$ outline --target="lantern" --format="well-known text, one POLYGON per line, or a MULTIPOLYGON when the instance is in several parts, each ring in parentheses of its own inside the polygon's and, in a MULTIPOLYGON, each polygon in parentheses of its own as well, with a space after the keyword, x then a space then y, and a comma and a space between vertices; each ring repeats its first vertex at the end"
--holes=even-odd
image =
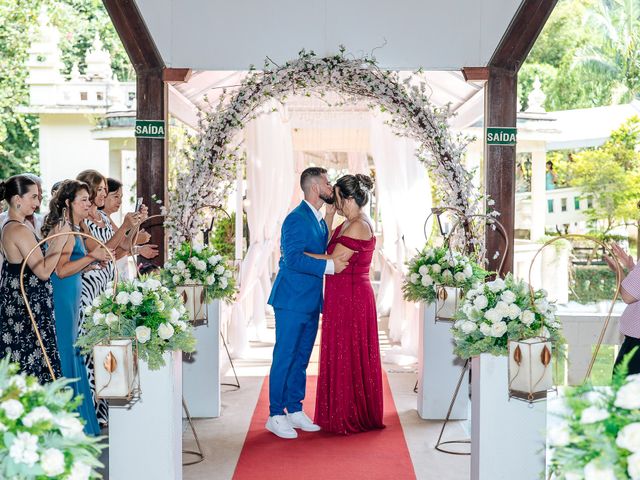
POLYGON ((176 287, 177 292, 183 299, 189 320, 189 321, 200 324, 207 325, 208 323, 208 314, 205 296, 205 287, 200 284, 192 284, 176 287))
POLYGON ((551 365, 552 357, 552 343, 545 337, 535 337, 519 341, 509 341, 508 348, 509 356, 508 365, 509 397, 527 401, 531 403, 537 401, 546 399, 548 391, 554 390, 551 365))
POLYGON ((436 321, 453 321, 455 315, 464 297, 462 289, 454 287, 448 287, 437 285, 436 288, 436 313, 435 317, 436 321))
POLYGON ((98 344, 93 347, 94 371, 95 379, 96 397, 101 398, 131 400, 136 389, 136 378, 138 370, 137 359, 137 354, 134 354, 134 340, 129 338, 121 339, 108 339, 103 343, 98 344))

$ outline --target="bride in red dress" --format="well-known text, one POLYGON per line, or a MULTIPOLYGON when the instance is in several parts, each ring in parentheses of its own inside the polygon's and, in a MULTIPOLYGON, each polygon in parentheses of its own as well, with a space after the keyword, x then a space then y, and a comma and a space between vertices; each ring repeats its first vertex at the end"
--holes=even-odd
MULTIPOLYGON (((350 256, 348 267, 340 273, 326 276, 322 321, 320 361, 315 413, 315 423, 325 431, 345 435, 375 429, 383 428, 383 390, 376 307, 374 293, 368 276, 376 242, 370 222, 361 209, 368 203, 373 183, 367 175, 347 175, 340 178, 334 187, 336 208, 347 220, 333 232, 327 248, 327 256, 318 257, 350 256)), ((327 218, 327 225, 331 225, 332 218, 327 218)), ((327 217, 332 217, 334 212, 330 210, 327 217)))

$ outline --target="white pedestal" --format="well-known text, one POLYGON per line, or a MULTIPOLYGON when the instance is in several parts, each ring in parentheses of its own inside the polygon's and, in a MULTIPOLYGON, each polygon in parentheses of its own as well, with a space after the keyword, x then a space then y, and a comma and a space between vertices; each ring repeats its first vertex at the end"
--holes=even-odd
POLYGON ((111 400, 109 407, 109 480, 126 480, 147 478, 157 480, 182 480, 182 391, 181 387, 182 373, 182 351, 165 353, 166 366, 157 371, 149 371, 146 362, 139 361, 140 375, 141 397, 138 401, 124 405, 111 400))
POLYGON ((538 479, 545 471, 545 438, 547 403, 543 401, 533 404, 513 399, 509 400, 508 393, 508 379, 507 356, 497 357, 488 354, 483 354, 472 358, 472 411, 471 480, 493 480, 538 479))
POLYGON ((183 396, 192 417, 219 417, 221 410, 220 365, 220 319, 221 305, 219 300, 216 300, 206 306, 208 310, 208 324, 194 327, 194 335, 196 339, 196 351, 190 354, 183 354, 183 396))
MULTIPOLYGON (((451 400, 465 362, 453 353, 454 344, 451 332, 452 323, 447 321, 435 321, 436 304, 427 304, 421 303, 420 309, 418 388, 417 409, 419 416, 424 419, 437 420, 445 419, 451 400)), ((450 419, 466 419, 468 415, 468 371, 463 379, 450 419)))

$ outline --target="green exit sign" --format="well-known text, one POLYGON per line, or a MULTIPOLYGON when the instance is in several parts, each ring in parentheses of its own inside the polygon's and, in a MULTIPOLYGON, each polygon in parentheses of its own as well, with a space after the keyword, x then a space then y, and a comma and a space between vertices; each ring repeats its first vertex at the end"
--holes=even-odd
POLYGON ((136 120, 135 129, 135 137, 140 138, 156 138, 161 139, 165 138, 165 122, 162 120, 136 120))
POLYGON ((516 145, 517 139, 517 129, 513 127, 486 127, 486 145, 516 145))

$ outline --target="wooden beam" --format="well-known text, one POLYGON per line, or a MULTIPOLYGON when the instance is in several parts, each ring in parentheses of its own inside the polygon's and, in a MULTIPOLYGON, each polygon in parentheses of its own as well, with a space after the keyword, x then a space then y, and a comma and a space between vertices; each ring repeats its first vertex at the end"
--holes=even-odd
POLYGON ((163 71, 163 80, 174 84, 188 82, 192 74, 192 69, 188 68, 165 68, 163 71))
MULTIPOLYGON (((485 184, 486 194, 495 202, 494 209, 501 213, 498 219, 504 226, 509 235, 507 257, 504 264, 502 272, 507 273, 513 271, 513 256, 515 221, 515 168, 516 146, 485 145, 485 184)), ((517 74, 512 71, 494 68, 490 68, 489 79, 485 88, 485 126, 498 127, 516 127, 517 81, 517 74)), ((486 234, 486 243, 488 266, 490 270, 497 271, 500 264, 505 254, 505 240, 498 229, 488 228, 486 234), (499 256, 494 258, 497 251, 499 256)))
MULTIPOLYGON (((137 109, 136 118, 140 120, 164 120, 167 128, 168 122, 167 84, 163 80, 164 63, 138 8, 134 0, 103 0, 106 9, 122 42, 136 73, 136 89, 137 109)), ((166 204, 167 196, 167 139, 136 138, 137 196, 142 197, 149 208, 149 215, 160 214, 161 206, 166 204)), ((166 244, 164 230, 161 223, 152 222, 152 226, 146 228, 152 236, 151 243, 158 245, 160 253, 153 262, 158 265, 162 265, 166 257, 166 244)))
POLYGON ((534 44, 558 0, 523 0, 493 55, 488 65, 517 72, 520 68, 534 44))
POLYGON ((474 81, 473 82, 487 81, 489 77, 489 67, 462 67, 462 73, 466 82, 474 81))

